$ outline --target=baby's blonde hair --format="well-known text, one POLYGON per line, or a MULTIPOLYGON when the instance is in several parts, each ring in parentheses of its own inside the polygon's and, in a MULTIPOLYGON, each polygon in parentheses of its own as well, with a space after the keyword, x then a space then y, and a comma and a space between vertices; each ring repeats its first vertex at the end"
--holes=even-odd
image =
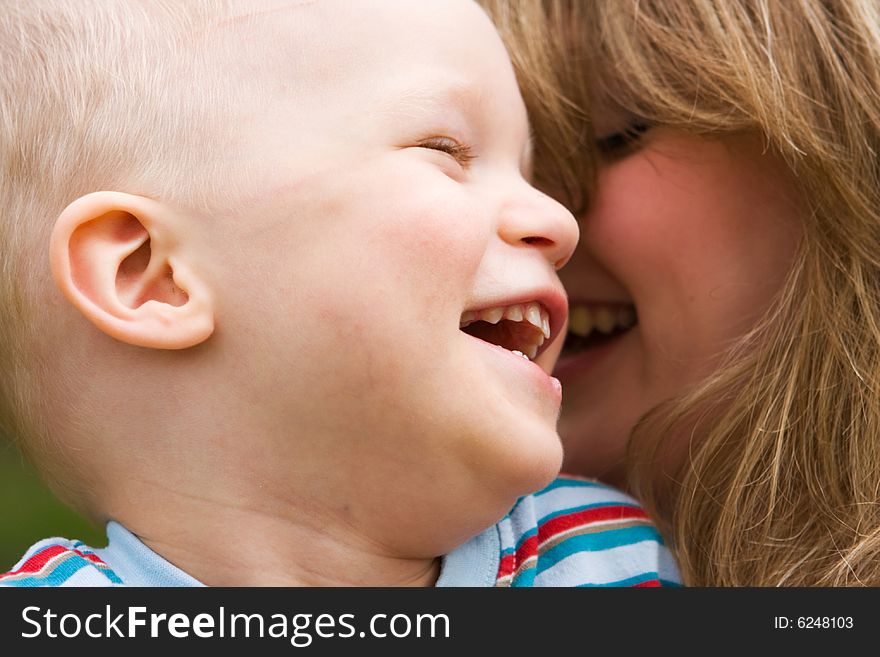
POLYGON ((589 201, 597 153, 591 145, 570 140, 589 131, 590 103, 605 97, 646 120, 706 135, 757 131, 787 161, 796 177, 805 206, 802 242, 785 286, 768 315, 731 350, 724 365, 706 381, 649 413, 636 427, 630 444, 631 484, 664 525, 688 585, 880 585, 880 156, 880 5, 858 0, 652 0, 584 3, 573 0, 484 0, 507 38, 539 131, 546 125, 574 126, 567 135, 556 128, 541 135, 537 163, 548 172, 563 159, 563 176, 580 170, 580 196, 589 201), (656 472, 654 455, 683 430, 691 436, 688 457, 671 479, 656 472))
POLYGON ((211 198, 230 184, 215 165, 227 144, 215 110, 232 102, 218 68, 204 65, 210 56, 210 25, 218 23, 227 7, 222 0, 167 1, 163 0, 6 0, 0 13, 0 306, 0 429, 49 471, 58 462, 59 447, 47 437, 47 397, 56 389, 56 404, 63 403, 63 389, 83 384, 89 372, 82 372, 83 381, 60 381, 53 365, 52 341, 62 339, 52 307, 47 247, 53 221, 68 203, 87 192, 110 189, 176 201, 194 207, 209 206, 211 198))

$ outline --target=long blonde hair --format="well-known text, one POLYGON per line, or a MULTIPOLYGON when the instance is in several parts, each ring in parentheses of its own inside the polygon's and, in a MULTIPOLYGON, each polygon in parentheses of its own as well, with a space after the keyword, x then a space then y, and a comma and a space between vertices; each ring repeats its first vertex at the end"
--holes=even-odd
POLYGON ((562 176, 570 191, 573 177, 582 183, 568 202, 590 201, 596 157, 589 128, 590 102, 602 96, 653 122, 703 134, 755 131, 792 167, 804 201, 803 233, 797 256, 782 291, 765 317, 728 352, 724 363, 709 379, 649 412, 634 429, 630 443, 630 482, 662 526, 677 556, 686 582, 691 585, 880 585, 880 5, 858 0, 651 0, 585 3, 574 0, 484 0, 510 47, 539 136, 537 162, 544 175, 562 176), (684 431, 689 438, 688 455, 675 473, 656 473, 651 456, 684 431))

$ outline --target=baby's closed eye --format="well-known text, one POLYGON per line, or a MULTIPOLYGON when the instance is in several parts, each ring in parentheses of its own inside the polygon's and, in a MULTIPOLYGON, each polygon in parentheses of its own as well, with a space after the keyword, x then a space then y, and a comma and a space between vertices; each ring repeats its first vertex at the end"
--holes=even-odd
POLYGON ((418 143, 418 147, 434 150, 446 153, 454 159, 464 168, 476 157, 471 146, 453 138, 446 136, 437 136, 423 140, 418 143))

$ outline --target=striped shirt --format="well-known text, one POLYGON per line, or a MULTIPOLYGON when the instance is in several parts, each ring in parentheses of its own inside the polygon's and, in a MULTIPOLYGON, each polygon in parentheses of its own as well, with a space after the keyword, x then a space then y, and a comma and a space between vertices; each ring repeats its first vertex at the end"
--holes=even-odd
POLYGON ((497 525, 502 545, 495 586, 529 587, 538 586, 631 586, 648 587, 678 585, 680 580, 676 566, 660 535, 643 510, 632 498, 603 484, 571 477, 559 477, 545 489, 520 499, 512 511, 497 525))
POLYGON ((118 575, 90 548, 81 542, 58 538, 42 540, 30 548, 23 559, 8 573, 0 576, 0 586, 29 587, 83 586, 118 586, 124 584, 118 575))
MULTIPOLYGON (((489 586, 512 587, 552 586, 656 586, 677 585, 680 581, 676 566, 661 537, 638 504, 631 497, 597 482, 571 477, 560 477, 540 492, 521 498, 505 518, 444 557, 437 586, 489 586)), ((58 538, 47 539, 32 546, 10 572, 0 575, 0 586, 29 587, 60 586, 198 586, 204 585, 162 558, 119 524, 111 521, 107 528, 109 546, 94 550, 81 542, 58 538)))

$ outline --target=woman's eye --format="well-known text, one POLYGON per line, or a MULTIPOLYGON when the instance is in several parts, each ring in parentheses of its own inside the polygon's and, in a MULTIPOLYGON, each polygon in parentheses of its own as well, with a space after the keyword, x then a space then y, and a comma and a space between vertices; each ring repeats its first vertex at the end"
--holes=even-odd
POLYGON ((601 155, 610 159, 614 159, 622 157, 629 154, 638 147, 638 143, 643 135, 650 127, 647 123, 634 122, 629 124, 622 130, 602 136, 598 137, 596 141, 597 148, 601 155))
POLYGON ((419 147, 440 151, 448 154, 456 160, 462 167, 466 167, 469 162, 474 159, 475 155, 472 151, 471 147, 452 138, 448 137, 433 137, 417 143, 419 147))

